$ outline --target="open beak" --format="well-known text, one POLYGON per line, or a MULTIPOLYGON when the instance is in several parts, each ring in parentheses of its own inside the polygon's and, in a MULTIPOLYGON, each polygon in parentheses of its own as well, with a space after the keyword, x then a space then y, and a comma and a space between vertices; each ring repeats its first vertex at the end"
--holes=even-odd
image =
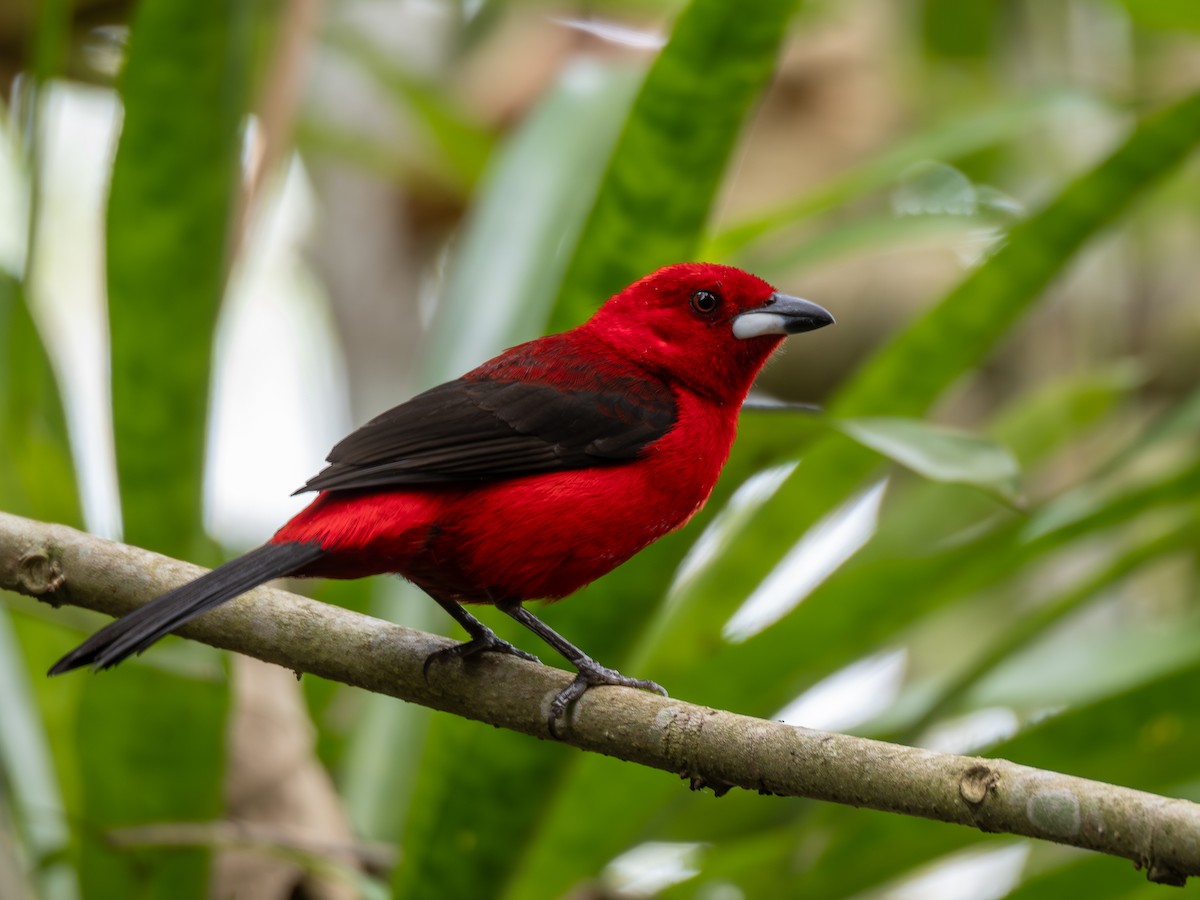
POLYGON ((732 329, 735 338, 746 339, 769 335, 787 335, 816 330, 834 323, 834 317, 821 306, 806 300, 776 292, 761 307, 743 312, 734 317, 732 329))

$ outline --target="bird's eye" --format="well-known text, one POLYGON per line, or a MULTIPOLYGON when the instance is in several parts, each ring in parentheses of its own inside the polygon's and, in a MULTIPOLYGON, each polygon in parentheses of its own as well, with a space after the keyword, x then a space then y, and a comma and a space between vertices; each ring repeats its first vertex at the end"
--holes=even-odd
POLYGON ((690 299, 690 306, 697 313, 703 315, 710 315, 716 310, 719 304, 719 297, 714 293, 709 291, 701 290, 694 292, 690 299))

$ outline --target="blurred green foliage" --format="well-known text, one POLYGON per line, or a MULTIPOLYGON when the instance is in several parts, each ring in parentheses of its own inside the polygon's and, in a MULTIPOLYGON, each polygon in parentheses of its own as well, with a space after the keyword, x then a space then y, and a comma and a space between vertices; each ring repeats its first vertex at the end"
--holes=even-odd
MULTIPOLYGON (((798 293, 809 280, 845 291, 815 297, 838 315, 839 328, 801 338, 768 376, 808 363, 839 374, 823 415, 748 409, 727 472, 698 520, 544 616, 600 659, 696 702, 774 718, 798 698, 859 733, 977 753, 1200 800, 1195 694, 1200 681, 1195 534, 1200 533, 1200 398, 1194 352, 1197 216, 1200 95, 1162 61, 1197 53, 1195 4, 1084 0, 1070 14, 1030 1, 907 0, 894 6, 888 38, 866 43, 884 102, 859 103, 849 90, 821 103, 822 78, 852 86, 848 69, 818 70, 846 19, 867 20, 880 6, 773 0, 590 4, 589 9, 664 34, 661 52, 612 50, 602 62, 569 53, 508 128, 468 108, 453 70, 478 60, 508 22, 571 31, 570 9, 448 3, 453 60, 432 76, 382 50, 352 17, 317 33, 313 50, 353 61, 359 77, 412 125, 412 146, 303 112, 294 133, 301 159, 334 159, 428 202, 432 195, 467 212, 428 264, 438 299, 422 341, 419 381, 442 381, 512 342, 577 322, 619 286, 662 263, 695 256, 747 266, 798 293), (790 592, 756 631, 726 627, 745 601, 811 539, 856 516, 868 529, 826 577, 790 592), (837 127, 892 105, 905 114, 874 126, 871 144, 804 172, 804 143, 839 140, 837 127), (727 201, 760 174, 755 148, 773 128, 789 134, 754 204, 727 201), (900 660, 890 675, 835 694, 830 677, 878 659, 900 660), (934 280, 904 263, 932 245, 963 256, 934 280), (852 276, 875 268, 889 272, 865 291, 852 276), (1121 76, 1093 65, 1119 50, 1121 76)), ((1124 863, 868 811, 756 796, 693 794, 673 778, 597 756, 323 686, 308 689, 320 753, 363 836, 399 847, 395 870, 350 882, 371 896, 549 897, 637 893, 613 859, 653 841, 686 844, 691 871, 670 868, 657 889, 672 897, 839 897, 883 890, 959 852, 1016 850, 1013 897, 1136 896, 1150 891, 1124 863)), ((247 115, 270 76, 287 18, 271 4, 143 2, 138 5, 118 86, 125 113, 105 216, 115 452, 127 539, 200 562, 215 552, 203 529, 201 488, 214 327, 245 224, 240 194, 247 115)), ((207 895, 212 847, 116 849, 106 837, 120 826, 210 822, 222 815, 230 684, 215 668, 134 661, 102 679, 44 680, 40 673, 94 621, 6 596, 0 614, 0 866, 13 859, 25 894, 41 898, 207 895)), ((30 268, 0 271, 0 509, 75 525, 81 518, 72 453, 30 268)), ((27 184, 42 172, 38 103, 67 57, 64 7, 49 3, 32 37, 34 73, 4 124, 21 135, 27 184)), ((35 190, 25 239, 32 256, 40 194, 35 190)), ((805 380, 786 399, 815 400, 805 380)))

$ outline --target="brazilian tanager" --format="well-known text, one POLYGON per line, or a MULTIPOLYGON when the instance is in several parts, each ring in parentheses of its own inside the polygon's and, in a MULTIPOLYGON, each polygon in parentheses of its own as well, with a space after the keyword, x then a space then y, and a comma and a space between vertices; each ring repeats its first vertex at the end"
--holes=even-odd
POLYGON ((325 468, 297 492, 318 491, 316 498, 263 545, 109 624, 54 664, 51 675, 88 665, 101 670, 145 649, 175 628, 266 581, 281 576, 357 577, 396 572, 422 588, 466 630, 470 640, 430 656, 425 670, 439 658, 497 651, 533 658, 497 636, 461 604, 490 603, 538 635, 578 670, 577 678, 554 699, 548 721, 551 733, 569 705, 594 685, 623 685, 663 692, 660 686, 603 667, 523 608, 524 600, 563 598, 617 567, 652 542, 684 525, 705 503, 731 450, 739 411, 757 373, 786 336, 831 325, 834 317, 815 303, 776 292, 766 281, 733 267, 688 263, 665 267, 616 293, 582 326, 516 346, 457 379, 433 388, 372 419, 332 448, 325 468))

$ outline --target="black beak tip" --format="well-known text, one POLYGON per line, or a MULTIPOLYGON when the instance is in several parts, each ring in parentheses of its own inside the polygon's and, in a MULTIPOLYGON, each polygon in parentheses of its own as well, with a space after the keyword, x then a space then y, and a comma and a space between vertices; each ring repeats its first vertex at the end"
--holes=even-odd
POLYGON ((816 330, 836 323, 834 317, 823 310, 821 314, 810 314, 788 318, 787 334, 792 335, 816 330))
POLYGON ((776 293, 767 307, 785 318, 785 329, 788 334, 797 334, 816 330, 834 324, 835 320, 832 314, 823 307, 810 301, 788 295, 776 293))

